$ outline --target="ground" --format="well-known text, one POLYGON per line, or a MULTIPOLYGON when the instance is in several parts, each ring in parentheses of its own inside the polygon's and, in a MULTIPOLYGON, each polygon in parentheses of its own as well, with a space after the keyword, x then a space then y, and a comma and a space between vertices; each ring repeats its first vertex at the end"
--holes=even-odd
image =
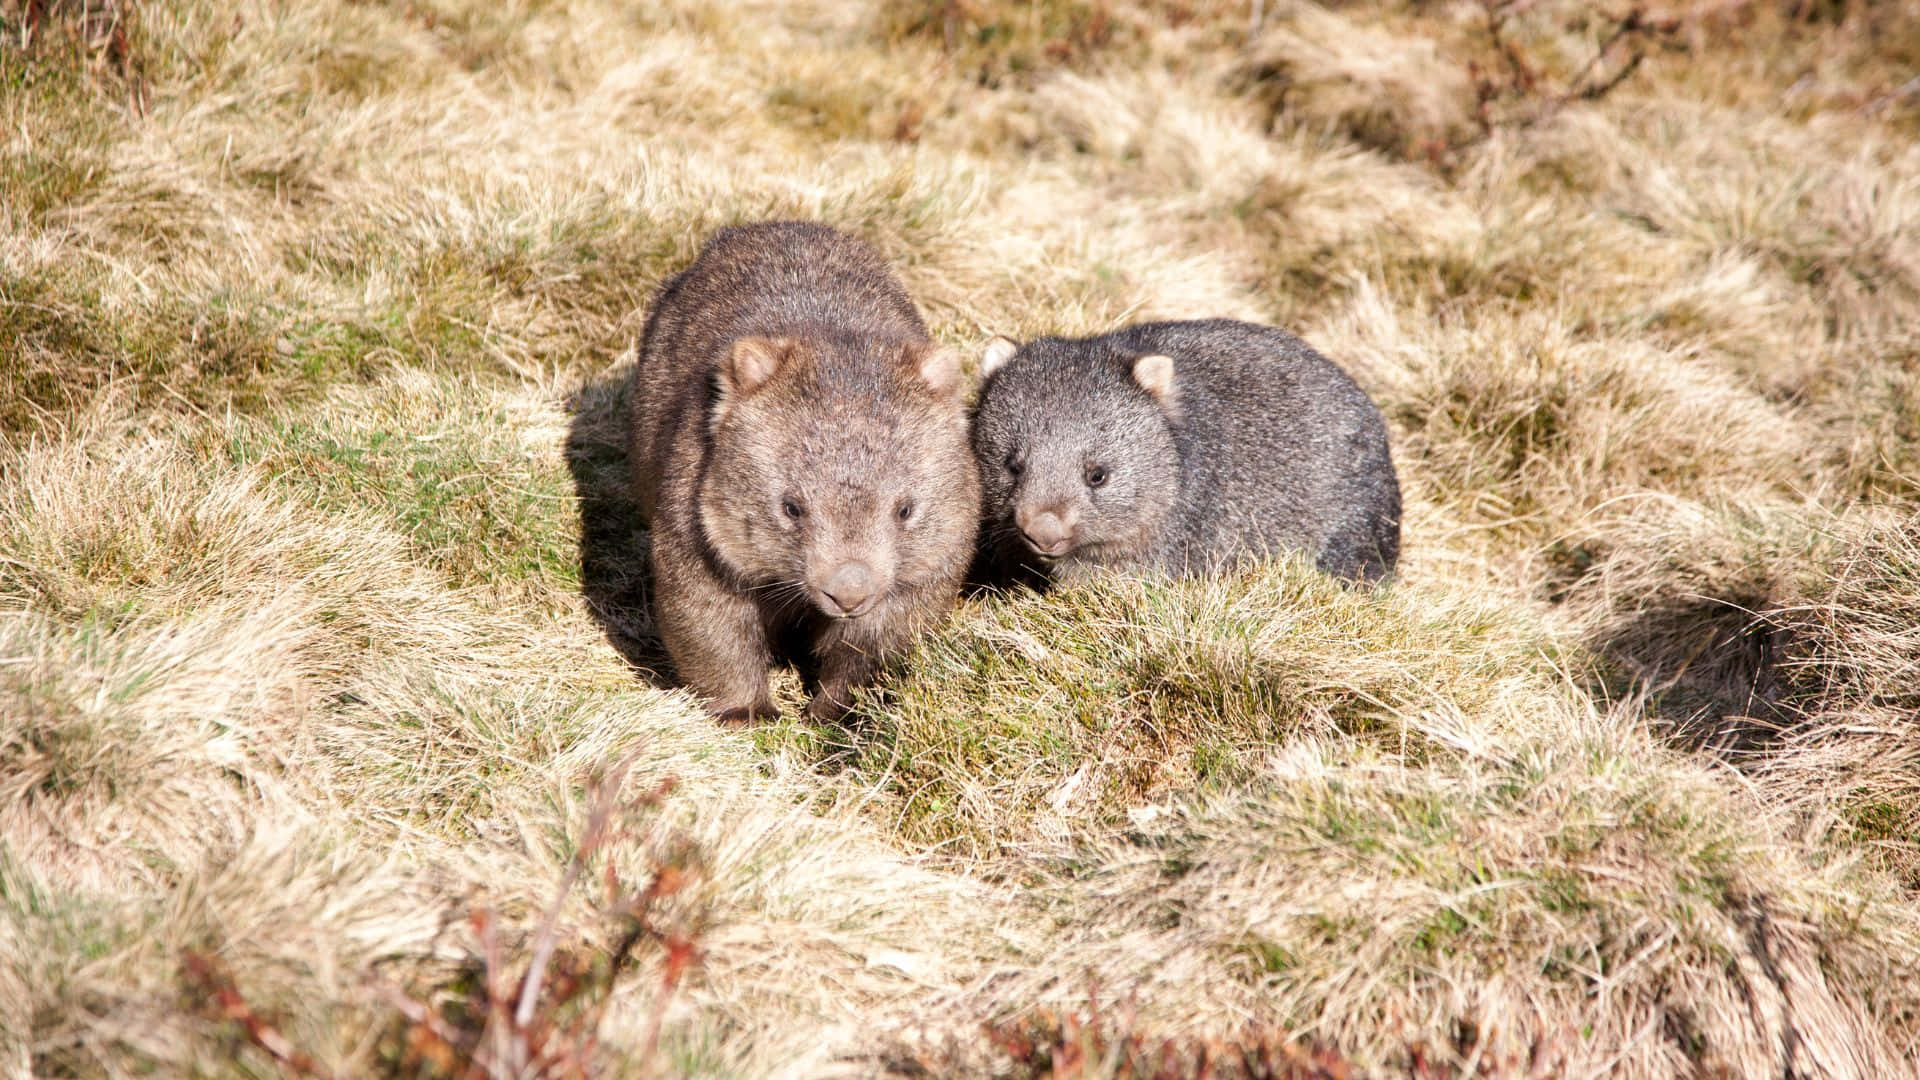
POLYGON ((355 2, 0 2, 0 1013, 0 1070, 37 1075, 433 1074, 552 934, 552 1017, 598 1014, 597 1067, 621 1075, 1132 1075, 1261 1053, 1309 1075, 1911 1076, 1920 990, 1920 19, 1908 5, 1812 0, 1674 4, 1084 0, 355 2), (1389 588, 1351 591, 1285 562, 1208 583, 1117 580, 1059 594, 970 598, 843 730, 787 720, 722 730, 661 680, 621 443, 624 381, 649 296, 721 224, 817 217, 871 239, 897 267, 939 339, 975 355, 991 336, 1097 332, 1143 318, 1233 316, 1287 325, 1348 369, 1386 412, 1407 501, 1404 562, 1389 588))

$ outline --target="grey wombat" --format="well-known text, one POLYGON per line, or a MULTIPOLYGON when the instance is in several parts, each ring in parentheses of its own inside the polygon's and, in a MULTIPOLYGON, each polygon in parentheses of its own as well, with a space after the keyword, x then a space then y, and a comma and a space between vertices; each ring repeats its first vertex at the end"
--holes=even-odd
POLYGON ((984 491, 983 573, 991 580, 1037 574, 1044 580, 1075 577, 1094 567, 1151 568, 1178 575, 1224 569, 1277 550, 1304 551, 1324 572, 1370 582, 1390 574, 1398 557, 1401 500, 1381 415, 1366 395, 1340 368, 1285 331, 1242 322, 1211 320, 1146 324, 1087 339, 1040 339, 1019 347, 1001 339, 987 349, 973 435, 984 491))
POLYGON ((874 249, 849 235, 812 223, 778 222, 723 229, 713 236, 693 264, 663 288, 646 323, 634 385, 631 463, 640 511, 652 528, 651 565, 658 628, 682 682, 703 696, 721 719, 738 722, 774 715, 767 670, 776 659, 795 661, 814 690, 807 712, 817 720, 838 717, 851 705, 851 689, 872 682, 885 662, 951 607, 973 548, 978 524, 978 486, 969 446, 958 357, 933 345, 909 297, 874 249))

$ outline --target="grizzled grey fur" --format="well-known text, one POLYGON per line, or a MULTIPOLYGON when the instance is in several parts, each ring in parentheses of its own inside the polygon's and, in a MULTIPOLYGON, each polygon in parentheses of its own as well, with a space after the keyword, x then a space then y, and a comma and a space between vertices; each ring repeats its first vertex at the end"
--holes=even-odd
POLYGON ((724 720, 740 722, 774 715, 767 670, 777 659, 795 662, 814 691, 807 713, 818 719, 836 718, 850 706, 852 688, 872 682, 886 661, 949 611, 974 548, 979 510, 958 356, 933 345, 911 300, 874 248, 817 223, 778 222, 724 229, 713 236, 694 263, 662 289, 646 324, 634 386, 632 463, 637 500, 652 531, 651 563, 658 628, 680 678, 724 720))
POLYGON ((1371 583, 1391 573, 1398 557, 1401 499, 1381 414, 1361 389, 1336 365, 1284 330, 1233 320, 1143 324, 1088 339, 1040 339, 1017 348, 1004 340, 989 348, 972 434, 985 496, 982 571, 987 580, 1072 578, 1096 567, 1146 568, 1182 575, 1226 569, 1275 551, 1303 551, 1327 574, 1371 583))

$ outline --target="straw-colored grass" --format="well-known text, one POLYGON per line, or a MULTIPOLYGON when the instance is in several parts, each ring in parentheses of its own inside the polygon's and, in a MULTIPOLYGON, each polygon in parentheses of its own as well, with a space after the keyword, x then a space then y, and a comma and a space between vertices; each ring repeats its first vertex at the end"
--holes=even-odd
MULTIPOLYGON (((400 1069, 409 1037, 394 995, 452 1010, 471 995, 488 935, 520 964, 587 828, 588 778, 631 753, 634 792, 676 776, 652 831, 614 834, 593 856, 635 881, 669 850, 700 868, 658 916, 694 938, 702 960, 663 998, 660 942, 643 941, 600 1026, 608 1071, 697 1075, 1003 1074, 1036 1067, 986 1030, 1100 1031, 1089 1046, 1316 1041, 1368 1071, 1443 1059, 1464 1072, 1547 1052, 1566 1076, 1913 1076, 1920 1034, 1920 310, 1920 22, 1901 5, 1758 2, 1675 6, 1632 25, 1584 4, 1162 3, 1157 0, 213 4, 0 2, 0 1071, 10 1075, 266 1075, 276 1064, 186 971, 188 955, 216 957, 256 1015, 330 1072, 400 1069), (844 225, 883 248, 945 342, 1101 330, 1144 317, 1236 316, 1284 323, 1349 368, 1386 412, 1407 497, 1406 556, 1391 587, 1356 592, 1285 561, 1212 582, 1113 580, 1051 594, 972 597, 841 730, 786 718, 753 731, 720 730, 660 680, 623 457, 624 377, 650 294, 721 224, 797 215, 844 225)), ((554 925, 576 956, 612 948, 600 889, 569 892, 554 925)), ((1126 1054, 1103 1054, 1091 1074, 1125 1075, 1126 1054)))

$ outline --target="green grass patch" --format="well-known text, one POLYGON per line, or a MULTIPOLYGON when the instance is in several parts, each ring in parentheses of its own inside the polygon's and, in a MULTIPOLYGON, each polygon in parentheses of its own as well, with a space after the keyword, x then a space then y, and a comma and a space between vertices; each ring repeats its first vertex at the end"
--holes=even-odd
POLYGON ((572 484, 559 456, 528 445, 519 437, 529 417, 512 413, 476 385, 402 379, 369 389, 347 405, 339 402, 234 429, 226 437, 226 456, 236 465, 261 467, 303 499, 336 511, 374 513, 403 535, 415 556, 461 586, 488 585, 572 589, 579 583, 577 521, 572 484))
POLYGON ((1483 708, 1519 668, 1545 674, 1553 661, 1495 612, 1450 608, 1443 616, 1394 593, 1347 589, 1302 565, 1282 563, 1227 581, 1185 583, 1115 579, 1039 597, 1024 593, 978 601, 920 649, 883 704, 872 704, 865 718, 875 733, 856 769, 897 794, 902 831, 920 842, 990 848, 1025 835, 1043 819, 1112 823, 1129 808, 1193 785, 1231 786, 1263 755, 1300 739, 1331 738, 1350 742, 1357 752, 1411 763, 1454 754, 1445 734, 1453 716, 1483 708))
POLYGON ((82 71, 14 51, 10 43, 18 41, 19 30, 0 17, 0 38, 9 42, 9 48, 0 51, 0 119, 14 136, 0 141, 0 207, 13 222, 30 227, 44 225, 52 214, 79 202, 111 175, 108 152, 124 129, 113 110, 96 99, 95 92, 82 71))
POLYGON ((266 414, 314 397, 317 391, 341 382, 362 382, 398 366, 434 363, 451 354, 467 358, 480 352, 478 336, 465 321, 393 309, 342 316, 321 314, 269 294, 236 290, 129 305, 125 299, 108 300, 86 274, 39 272, 13 276, 0 269, 0 337, 12 346, 0 352, 0 433, 56 430, 73 423, 110 393, 122 407, 198 413, 266 414))
MULTIPOLYGON (((1725 958, 1726 928, 1749 916, 1753 881, 1768 874, 1768 857, 1710 791, 1678 788, 1660 761, 1615 757, 1623 748, 1611 745, 1596 759, 1583 748, 1542 747, 1545 757, 1496 763, 1473 775, 1358 763, 1331 746, 1227 795, 1182 801, 1103 841, 1088 841, 1027 884, 1068 909, 1076 897, 1099 896, 1112 905, 1101 922, 1118 940, 1149 933, 1214 957, 1222 975, 1260 988, 1303 1021, 1335 999, 1363 1007, 1328 978, 1337 970, 1362 970, 1382 988, 1415 985, 1436 976, 1477 984, 1504 971, 1527 972, 1581 995, 1637 963, 1682 972, 1725 958)), ((1837 937, 1857 932, 1849 914, 1828 911, 1816 917, 1837 937)))

